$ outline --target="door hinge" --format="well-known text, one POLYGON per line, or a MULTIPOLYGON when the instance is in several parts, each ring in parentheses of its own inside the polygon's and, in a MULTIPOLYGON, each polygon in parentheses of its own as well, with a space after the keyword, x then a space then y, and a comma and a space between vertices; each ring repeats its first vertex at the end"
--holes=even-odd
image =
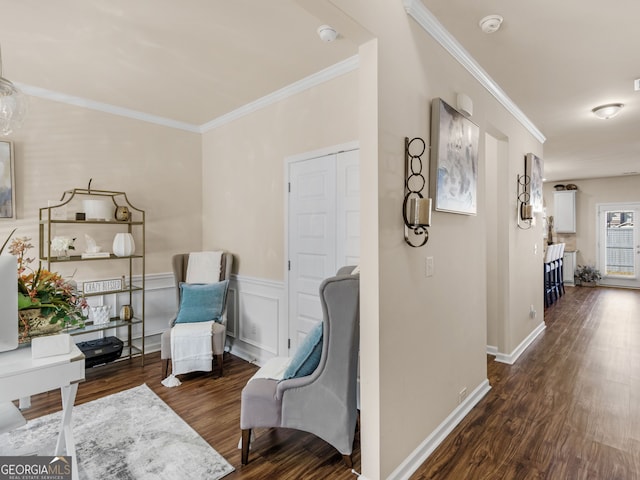
POLYGON ((288 193, 292 192, 291 191, 291 182, 288 182, 288 193))
POLYGON ((291 349, 291 339, 288 339, 288 349, 291 349))
POLYGON ((288 269, 290 272, 291 268, 291 262, 289 259, 288 264, 288 269))

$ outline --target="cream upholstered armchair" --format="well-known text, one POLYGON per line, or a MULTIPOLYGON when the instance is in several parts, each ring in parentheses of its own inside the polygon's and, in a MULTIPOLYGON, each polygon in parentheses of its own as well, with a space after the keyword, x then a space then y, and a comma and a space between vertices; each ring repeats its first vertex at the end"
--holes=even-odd
MULTIPOLYGON (((302 367, 292 367, 301 348, 293 356, 286 370, 302 371, 303 376, 279 380, 271 378, 260 378, 259 372, 244 387, 241 397, 241 431, 242 464, 247 464, 252 429, 260 427, 274 427, 291 428, 312 433, 332 445, 342 454, 346 464, 351 467, 353 445, 357 420, 357 366, 359 346, 359 275, 352 275, 354 267, 342 267, 336 276, 324 280, 320 287, 320 298, 323 312, 322 331, 319 364, 310 372, 302 367)), ((303 357, 313 357, 312 353, 303 357)))
MULTIPOLYGON (((226 326, 227 318, 225 305, 224 311, 220 322, 214 322, 212 328, 212 349, 214 358, 217 360, 221 377, 223 374, 223 357, 226 340, 226 326)), ((181 299, 181 291, 179 287, 181 283, 186 281, 189 258, 189 253, 177 254, 172 257, 172 263, 174 278, 176 287, 177 303, 179 309, 181 299)), ((171 329, 175 323, 176 317, 170 323, 170 328, 162 333, 161 338, 161 353, 163 376, 167 377, 169 365, 171 358, 171 329)), ((219 281, 230 279, 233 262, 233 255, 228 252, 223 252, 221 261, 219 281)))

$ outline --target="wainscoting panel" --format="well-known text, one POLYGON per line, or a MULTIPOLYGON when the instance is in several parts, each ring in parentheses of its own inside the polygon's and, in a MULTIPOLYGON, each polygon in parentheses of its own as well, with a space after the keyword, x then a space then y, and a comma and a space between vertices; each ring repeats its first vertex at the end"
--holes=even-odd
POLYGON ((230 297, 228 301, 228 328, 230 349, 233 354, 252 362, 261 365, 267 360, 275 356, 284 356, 288 355, 287 342, 288 337, 287 326, 286 297, 283 283, 274 281, 236 275, 232 275, 230 285, 230 297))

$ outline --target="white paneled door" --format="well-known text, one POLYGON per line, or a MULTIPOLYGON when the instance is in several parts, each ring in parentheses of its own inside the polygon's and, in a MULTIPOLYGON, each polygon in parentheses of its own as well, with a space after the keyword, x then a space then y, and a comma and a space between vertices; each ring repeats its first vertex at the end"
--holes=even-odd
POLYGON ((288 163, 289 194, 288 199, 288 291, 290 349, 292 352, 314 325, 322 319, 322 311, 318 293, 322 280, 335 274, 340 266, 359 263, 359 176, 358 149, 288 163))

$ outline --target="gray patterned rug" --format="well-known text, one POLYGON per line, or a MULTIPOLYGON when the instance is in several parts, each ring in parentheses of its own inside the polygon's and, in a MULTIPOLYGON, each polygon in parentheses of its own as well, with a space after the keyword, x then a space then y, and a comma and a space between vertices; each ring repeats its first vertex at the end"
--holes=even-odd
MULTIPOLYGON (((218 480, 235 469, 206 442, 145 384, 134 388, 74 407, 73 412, 73 428, 78 459, 79 478, 83 480, 96 480, 197 479, 218 480)), ((31 454, 52 455, 59 430, 60 412, 29 421, 25 426, 10 433, 0 435, 0 455, 31 454)))

